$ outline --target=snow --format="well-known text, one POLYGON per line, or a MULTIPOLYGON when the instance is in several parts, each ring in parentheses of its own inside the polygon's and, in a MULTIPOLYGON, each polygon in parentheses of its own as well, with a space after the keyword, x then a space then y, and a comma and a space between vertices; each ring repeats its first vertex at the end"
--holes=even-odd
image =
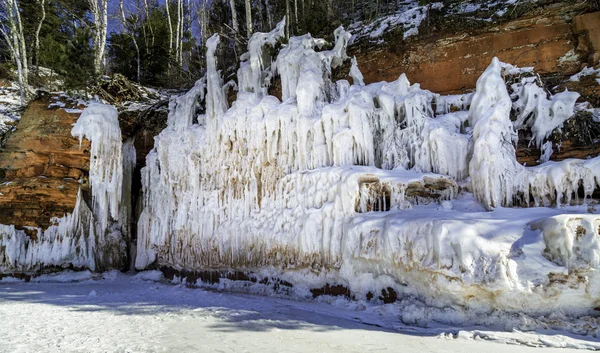
POLYGON ((600 69, 595 69, 592 67, 588 67, 586 66, 579 72, 573 75, 569 78, 569 81, 575 82, 579 82, 580 78, 586 76, 595 75, 600 78, 600 69))
POLYGON ((352 24, 349 28, 358 30, 355 36, 355 40, 366 38, 373 40, 381 37, 385 34, 398 27, 402 26, 403 32, 403 39, 406 39, 419 33, 418 29, 422 21, 426 19, 428 14, 429 9, 439 9, 443 7, 443 3, 439 2, 430 3, 424 6, 419 6, 419 3, 415 1, 409 1, 401 4, 395 14, 380 17, 370 23, 366 24, 359 22, 352 24))
POLYGON ((20 119, 22 108, 19 89, 15 84, 11 84, 11 86, 0 86, 0 141, 5 133, 11 130, 14 123, 20 119))
POLYGON ((502 332, 501 330, 479 327, 452 328, 440 324, 425 328, 404 325, 393 319, 393 315, 386 315, 400 310, 395 304, 375 305, 363 302, 357 304, 344 299, 333 299, 328 302, 298 302, 284 299, 230 294, 150 282, 132 282, 133 276, 120 274, 112 279, 87 281, 78 283, 20 283, 0 284, 0 329, 3 333, 2 350, 15 353, 40 351, 49 352, 184 352, 211 351, 312 352, 338 352, 395 351, 401 348, 411 352, 539 352, 539 346, 567 348, 545 348, 546 353, 562 353, 575 352, 574 348, 598 348, 598 341, 575 335, 567 335, 551 330, 502 332))
POLYGON ((93 279, 92 278, 92 273, 86 270, 77 272, 73 271, 65 271, 56 273, 37 276, 32 278, 31 282, 36 282, 43 283, 41 282, 52 283, 60 283, 79 282, 93 279))
POLYGON ((160 282, 165 280, 165 278, 162 272, 158 270, 153 270, 149 271, 142 271, 138 273, 133 277, 132 282, 146 281, 155 282, 160 282))

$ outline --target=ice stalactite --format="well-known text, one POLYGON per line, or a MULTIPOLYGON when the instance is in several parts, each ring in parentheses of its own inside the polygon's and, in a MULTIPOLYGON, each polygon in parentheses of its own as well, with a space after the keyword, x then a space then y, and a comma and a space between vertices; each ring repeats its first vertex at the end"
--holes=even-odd
POLYGON ((196 116, 196 109, 199 101, 204 99, 206 84, 206 79, 202 78, 196 82, 194 87, 185 94, 179 97, 173 97, 169 103, 169 111, 167 125, 176 129, 180 130, 192 125, 193 120, 196 116))
POLYGON ((352 64, 349 75, 353 80, 354 85, 364 86, 365 84, 364 82, 364 78, 358 66, 357 62, 356 57, 352 57, 352 64))
POLYGON ((207 40, 206 46, 207 50, 206 59, 207 65, 206 82, 207 86, 206 101, 206 115, 207 123, 214 129, 216 129, 217 120, 228 108, 227 102, 223 88, 223 83, 217 67, 217 63, 215 55, 216 49, 220 42, 220 37, 216 34, 207 40))
POLYGON ((92 142, 90 157, 89 187, 92 191, 92 201, 94 214, 98 217, 101 232, 109 227, 109 220, 119 220, 119 207, 122 196, 123 172, 121 131, 119 126, 117 110, 112 106, 96 103, 87 107, 77 121, 72 130, 72 135, 81 140, 85 137, 92 142))
POLYGON ((97 237, 93 214, 84 201, 80 190, 74 211, 62 218, 53 219, 54 224, 44 231, 35 229, 37 239, 33 240, 22 230, 18 230, 13 226, 0 225, 0 272, 26 272, 38 270, 44 267, 69 265, 82 268, 96 269, 95 257, 97 242, 97 237))
POLYGON ((489 209, 503 205, 512 205, 518 186, 522 184, 518 179, 522 177, 522 166, 516 162, 514 144, 518 138, 510 119, 510 114, 512 103, 502 76, 502 66, 498 59, 494 58, 491 64, 477 81, 475 94, 473 98, 469 112, 469 122, 473 129, 473 156, 469 165, 469 172, 473 192, 477 199, 482 202, 485 207, 489 209))
MULTIPOLYGON (((375 145, 377 165, 381 165, 384 169, 391 169, 399 167, 425 172, 434 172, 448 175, 460 180, 468 176, 468 161, 470 140, 468 136, 461 134, 460 130, 466 119, 464 112, 450 113, 435 117, 432 107, 438 96, 426 90, 422 90, 418 84, 412 85, 403 73, 397 81, 380 85, 375 94, 376 100, 381 109, 376 111, 378 118, 375 123, 375 145)), ((366 89, 377 86, 377 84, 369 85, 366 89)))
MULTIPOLYGON (((410 93, 407 79, 386 85, 351 86, 346 82, 337 85, 327 84, 333 63, 344 58, 349 34, 338 28, 334 50, 315 52, 315 46, 324 45, 324 41, 307 36, 292 38, 277 58, 277 66, 290 97, 281 102, 274 97, 241 92, 231 108, 221 114, 221 82, 214 58, 218 37, 213 37, 208 46, 207 89, 207 103, 206 118, 200 116, 196 124, 178 132, 170 126, 156 138, 156 149, 147 157, 147 167, 143 170, 144 208, 138 226, 138 250, 136 266, 141 269, 159 259, 178 266, 198 266, 210 263, 225 263, 222 256, 243 251, 242 243, 250 247, 253 241, 239 238, 233 250, 223 234, 239 234, 239 229, 269 239, 266 229, 258 226, 272 217, 284 219, 291 224, 300 224, 301 214, 295 219, 284 206, 296 198, 306 198, 303 194, 293 190, 281 191, 299 183, 309 183, 303 190, 318 186, 317 181, 336 190, 337 172, 314 173, 312 178, 296 176, 299 171, 358 165, 374 166, 376 147, 373 141, 373 132, 380 128, 376 123, 380 110, 374 106, 374 97, 385 91, 390 97, 393 110, 395 96, 407 95, 408 120, 424 109, 431 112, 427 105, 434 95, 414 85, 410 93), (292 191, 294 197, 288 202, 286 196, 292 191), (420 104, 415 110, 412 104, 420 104)), ((320 193, 314 207, 323 207, 322 202, 345 204, 354 213, 356 201, 335 201, 334 196, 320 193)), ((248 75, 249 66, 240 70, 247 81, 240 87, 263 87, 262 76, 248 75)), ((293 252, 297 251, 294 246, 284 244, 299 235, 288 234, 290 238, 269 242, 263 252, 279 243, 293 252)), ((340 224, 334 230, 326 229, 331 225, 321 225, 322 232, 340 237, 340 224)), ((398 180, 398 186, 391 178, 388 183, 391 190, 399 190, 407 186, 398 180)), ((397 123, 394 119, 396 112, 391 112, 390 125, 382 128, 393 131, 397 123)), ((344 213, 336 216, 328 210, 326 219, 343 218, 344 213)), ((385 207, 400 207, 402 200, 397 199, 385 207)), ((273 31, 269 36, 278 38, 280 31, 273 31)), ((297 212, 304 212, 302 207, 294 206, 297 212)), ((357 198, 358 192, 345 192, 357 198)), ((256 33, 256 38, 263 38, 263 34, 256 33)))

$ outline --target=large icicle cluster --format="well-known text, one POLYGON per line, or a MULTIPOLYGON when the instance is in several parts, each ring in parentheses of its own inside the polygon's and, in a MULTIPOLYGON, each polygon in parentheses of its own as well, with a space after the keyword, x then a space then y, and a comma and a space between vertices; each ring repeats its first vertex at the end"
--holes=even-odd
POLYGON ((90 157, 89 185, 92 192, 93 213, 99 218, 100 230, 104 231, 108 226, 110 218, 114 220, 119 220, 119 207, 122 197, 123 175, 122 144, 117 110, 112 106, 95 103, 85 109, 72 129, 72 135, 81 140, 85 137, 92 142, 90 157))
MULTIPOLYGON (((511 100, 502 77, 502 64, 495 58, 492 63, 479 79, 469 112, 469 120, 473 128, 473 157, 470 163, 471 184, 474 195, 488 210, 498 206, 529 205, 532 201, 534 206, 544 206, 569 204, 573 198, 579 198, 579 189, 583 190, 584 198, 591 197, 594 190, 600 186, 600 157, 584 161, 572 159, 559 162, 548 162, 536 167, 526 168, 516 162, 514 145, 517 137, 510 118, 511 108, 511 100)), ((562 92, 568 98, 566 103, 558 99, 551 109, 544 114, 544 110, 535 111, 535 121, 532 126, 534 133, 542 130, 534 130, 539 121, 560 116, 561 125, 567 115, 572 115, 572 105, 578 96, 562 92)), ((544 131, 544 138, 550 133, 544 131)), ((538 98, 545 101, 545 96, 538 98)), ((523 124, 517 120, 516 125, 523 124)))
MULTIPOLYGON (((198 117, 195 125, 189 115, 201 97, 196 86, 182 107, 171 111, 170 121, 186 121, 183 125, 170 124, 159 136, 143 170, 144 207, 138 223, 137 269, 157 264, 187 270, 226 269, 253 271, 288 280, 300 288, 314 288, 330 283, 344 284, 358 297, 389 287, 404 295, 418 296, 434 306, 457 305, 471 309, 546 312, 558 307, 585 313, 596 301, 584 288, 600 284, 595 274, 579 284, 553 280, 564 268, 562 241, 548 226, 535 225, 562 212, 557 208, 506 209, 498 206, 568 204, 582 186, 589 197, 600 179, 600 159, 551 162, 529 169, 516 162, 514 145, 517 137, 510 113, 513 105, 501 72, 508 67, 495 59, 478 81, 475 95, 440 96, 410 84, 404 75, 394 82, 364 83, 356 61, 349 72, 354 82, 331 80, 331 69, 345 59, 349 34, 342 29, 336 30, 333 50, 321 50, 328 44, 309 35, 291 38, 274 59, 264 53, 273 50, 283 35, 280 26, 273 32, 254 34, 238 74, 239 95, 228 109, 214 55, 219 38, 213 36, 208 43, 206 114, 198 117), (276 73, 282 82, 282 100, 268 94, 269 83, 276 73), (459 193, 458 182, 474 193, 459 193), (569 294, 557 299, 557 291, 569 294)), ((595 268, 595 250, 574 256, 595 268)), ((548 110, 540 109, 534 120, 545 121, 548 110)), ((589 215, 589 224, 599 217, 589 215)))
POLYGON ((37 229, 37 236, 32 240, 23 230, 16 230, 14 226, 0 225, 0 272, 26 272, 35 271, 48 267, 64 267, 69 266, 99 270, 122 267, 125 247, 124 237, 128 236, 130 212, 130 185, 135 159, 135 150, 130 142, 125 144, 125 155, 123 150, 117 112, 114 107, 101 104, 93 104, 86 108, 72 129, 72 134, 81 139, 85 137, 91 141, 89 184, 90 195, 80 189, 73 213, 52 220, 54 224, 45 230, 37 229), (124 183, 124 173, 129 176, 124 183))
POLYGON ((579 93, 566 91, 553 95, 548 100, 546 91, 538 85, 536 76, 524 78, 519 82, 512 85, 513 95, 516 99, 512 106, 518 114, 517 119, 514 123, 516 128, 531 128, 532 134, 532 142, 539 148, 555 129, 561 127, 565 121, 574 115, 575 104, 580 95, 579 93))
MULTIPOLYGON (((282 80, 283 102, 272 96, 265 95, 268 66, 252 64, 263 55, 256 50, 256 46, 274 43, 281 35, 280 29, 267 34, 256 33, 250 41, 251 53, 239 72, 243 77, 238 98, 225 113, 222 108, 226 106, 214 58, 218 36, 208 42, 207 95, 206 116, 198 117, 199 123, 179 132, 172 124, 156 138, 156 150, 149 155, 144 173, 145 205, 139 224, 138 267, 143 268, 156 260, 156 250, 163 252, 162 258, 170 258, 178 266, 195 266, 207 260, 199 253, 215 247, 209 240, 226 232, 239 233, 240 222, 257 217, 253 223, 265 223, 263 214, 284 212, 281 203, 290 193, 281 194, 282 180, 300 171, 322 168, 362 165, 368 166, 383 165, 385 169, 412 167, 424 172, 439 172, 462 178, 466 177, 468 139, 457 132, 467 115, 456 113, 434 120, 431 104, 437 95, 420 89, 418 85, 411 86, 404 75, 393 83, 380 83, 367 86, 351 85, 346 81, 330 82, 331 68, 346 58, 345 49, 350 35, 341 28, 335 32, 336 42, 332 50, 316 51, 324 42, 306 35, 292 38, 274 62, 282 80), (184 248, 185 256, 174 248, 184 248)), ((214 251, 218 254, 232 252, 230 248, 217 247, 214 251)), ((237 240, 236 252, 243 248, 237 240)), ((354 210, 356 201, 352 201, 349 209, 354 210)), ((291 217, 288 222, 297 223, 298 219, 291 217)), ((251 233, 267 235, 253 229, 251 233)), ((331 199, 321 196, 323 202, 331 199)))

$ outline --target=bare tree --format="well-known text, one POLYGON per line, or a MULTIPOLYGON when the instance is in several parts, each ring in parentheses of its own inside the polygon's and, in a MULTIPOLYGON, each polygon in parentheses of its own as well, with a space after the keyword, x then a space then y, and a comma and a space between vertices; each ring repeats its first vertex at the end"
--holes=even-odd
POLYGON ((40 44, 39 37, 41 29, 46 17, 45 4, 45 0, 38 0, 36 1, 41 5, 42 15, 38 24, 35 34, 35 64, 36 68, 35 69, 37 73, 39 70, 39 52, 40 44))
POLYGON ((168 22, 169 34, 169 66, 170 68, 170 63, 173 47, 173 32, 172 21, 171 21, 169 0, 165 0, 166 13, 168 22))
POLYGON ((201 45, 204 46, 208 37, 208 29, 209 19, 207 5, 207 0, 200 0, 197 9, 197 17, 199 29, 200 31, 201 45))
POLYGON ((127 20, 125 13, 123 4, 123 0, 119 0, 119 4, 121 19, 122 24, 124 33, 127 33, 131 38, 135 48, 136 52, 137 70, 136 74, 137 82, 140 82, 141 69, 140 52, 135 33, 129 30, 127 20))
MULTIPOLYGON (((150 18, 150 14, 148 0, 143 0, 143 5, 144 13, 146 21, 142 21, 142 29, 144 36, 145 42, 146 54, 149 54, 150 49, 150 45, 148 45, 148 37, 146 31, 146 27, 147 27, 150 33, 151 41, 152 46, 154 46, 155 39, 154 34, 154 29, 149 18, 150 18)), ((138 13, 142 12, 138 10, 138 13)))
POLYGON ((181 0, 177 0, 177 9, 176 7, 177 12, 176 21, 175 42, 174 44, 175 48, 175 61, 179 64, 180 55, 181 39, 181 22, 182 24, 181 17, 181 0))
POLYGON ((253 31, 252 26, 252 22, 251 5, 250 0, 245 0, 246 21, 247 33, 248 38, 250 38, 252 34, 253 31))
POLYGON ((286 0, 285 2, 286 6, 286 38, 289 39, 290 35, 290 24, 291 20, 290 11, 290 0, 286 0))
POLYGON ((179 30, 179 36, 178 40, 179 44, 178 59, 178 63, 180 67, 183 67, 183 48, 184 28, 185 20, 184 5, 183 0, 178 0, 179 10, 178 20, 179 30))
POLYGON ((294 11, 295 29, 297 33, 298 31, 298 1, 296 0, 294 0, 294 11))
POLYGON ((27 53, 25 47, 25 43, 18 0, 0 0, 1 9, 0 14, 2 21, 0 21, 0 30, 9 48, 11 55, 17 66, 19 84, 21 99, 21 104, 25 104, 27 99, 29 90, 28 79, 28 66, 27 53))
POLYGON ((94 66, 97 75, 101 74, 104 62, 106 45, 108 21, 108 0, 87 0, 93 17, 95 28, 94 46, 95 52, 94 66))
POLYGON ((264 0, 264 3, 266 11, 268 27, 270 30, 273 26, 273 24, 269 0, 264 0))
POLYGON ((232 23, 233 29, 235 32, 239 32, 239 26, 237 16, 237 12, 235 8, 235 0, 229 0, 231 10, 232 14, 232 23))

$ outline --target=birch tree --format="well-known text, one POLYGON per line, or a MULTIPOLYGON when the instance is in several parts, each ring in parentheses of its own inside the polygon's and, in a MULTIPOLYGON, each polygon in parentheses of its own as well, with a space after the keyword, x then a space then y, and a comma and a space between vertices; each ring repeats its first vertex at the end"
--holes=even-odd
POLYGON ((178 0, 178 7, 179 11, 178 18, 179 33, 178 40, 178 47, 179 47, 177 60, 180 67, 184 66, 183 65, 183 48, 184 26, 185 20, 184 7, 183 0, 178 0))
POLYGON ((148 0, 143 0, 143 4, 142 4, 144 12, 145 18, 145 22, 143 19, 142 22, 142 28, 144 35, 145 42, 146 54, 149 54, 149 50, 150 46, 148 43, 148 37, 146 33, 146 28, 147 26, 151 36, 151 42, 152 46, 154 45, 155 41, 154 34, 154 30, 150 20, 149 22, 150 16, 150 14, 148 0))
POLYGON ((200 4, 199 4, 197 9, 198 13, 197 14, 198 26, 200 31, 201 45, 204 46, 208 37, 208 27, 209 21, 207 5, 207 0, 200 0, 200 4))
POLYGON ((253 31, 252 26, 252 22, 251 5, 250 0, 245 0, 246 21, 247 33, 248 38, 250 38, 252 34, 253 31))
MULTIPOLYGON (((169 33, 169 62, 171 59, 173 48, 173 28, 170 13, 170 9, 169 0, 165 0, 166 13, 169 33)), ((170 63, 169 66, 170 68, 170 63)))
POLYGON ((239 32, 239 26, 237 16, 237 12, 235 6, 235 0, 229 0, 229 2, 232 14, 232 23, 233 29, 235 32, 239 32))
POLYGON ((268 0, 264 0, 264 3, 266 11, 268 27, 269 29, 273 28, 273 22, 271 12, 270 5, 268 0))
POLYGON ((108 18, 108 0, 87 0, 92 14, 95 28, 94 44, 95 54, 94 64, 95 72, 98 76, 102 73, 102 69, 104 62, 105 55, 107 34, 108 18))
POLYGON ((176 19, 175 41, 174 43, 175 49, 175 61, 179 64, 180 57, 181 37, 181 1, 183 0, 177 0, 176 7, 177 12, 176 19))
POLYGON ((286 38, 289 39, 290 35, 290 24, 291 20, 290 11, 290 0, 285 0, 286 8, 286 38))
POLYGON ((17 65, 21 104, 25 104, 27 99, 29 86, 28 83, 28 63, 22 24, 18 0, 0 0, 0 5, 2 9, 0 25, 0 30, 8 46, 11 56, 17 65))
POLYGON ((39 38, 41 29, 46 17, 45 4, 45 0, 37 0, 37 1, 40 5, 42 11, 42 15, 36 29, 35 36, 35 64, 36 68, 35 69, 37 73, 39 70, 39 56, 40 42, 39 38))

